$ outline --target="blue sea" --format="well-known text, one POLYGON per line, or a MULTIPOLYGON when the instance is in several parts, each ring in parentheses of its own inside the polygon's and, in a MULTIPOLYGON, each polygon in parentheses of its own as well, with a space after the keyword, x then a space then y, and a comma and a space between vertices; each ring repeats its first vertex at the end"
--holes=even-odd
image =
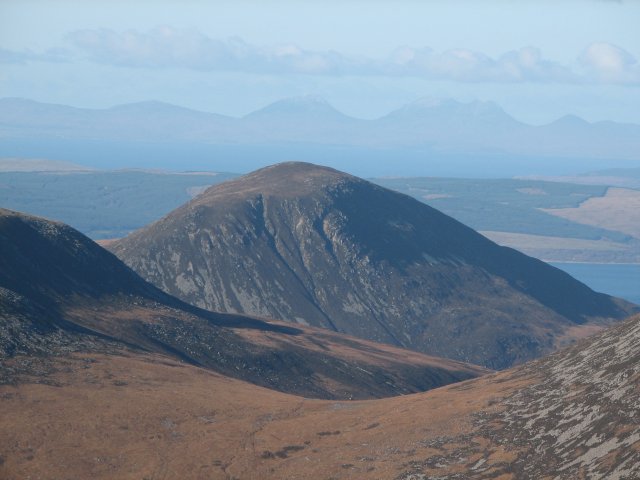
POLYGON ((640 264, 604 264, 582 263, 552 263, 553 266, 563 270, 587 285, 594 290, 600 292, 626 299, 640 305, 640 264))

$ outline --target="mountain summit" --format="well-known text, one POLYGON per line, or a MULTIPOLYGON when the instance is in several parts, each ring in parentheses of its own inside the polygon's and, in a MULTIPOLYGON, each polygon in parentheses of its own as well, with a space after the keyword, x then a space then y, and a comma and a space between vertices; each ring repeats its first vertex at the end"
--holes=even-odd
POLYGON ((459 102, 452 99, 439 99, 424 97, 411 102, 392 112, 382 118, 432 118, 436 121, 447 121, 451 120, 464 121, 470 119, 481 119, 494 121, 499 120, 504 123, 509 122, 515 125, 519 123, 512 117, 507 114, 499 105, 494 102, 474 101, 467 103, 459 102))
POLYGON ((192 304, 215 311, 238 312, 323 327, 357 336, 500 369, 544 354, 596 325, 603 325, 627 315, 634 309, 630 304, 593 291, 560 270, 508 248, 498 246, 463 224, 416 200, 339 171, 310 164, 291 162, 265 168, 232 181, 216 185, 155 223, 113 244, 112 250, 142 276, 164 290, 192 304))
POLYGON ((279 100, 251 113, 244 117, 246 119, 268 115, 304 115, 327 116, 338 118, 342 117, 347 118, 345 115, 333 107, 330 103, 320 96, 310 95, 304 96, 292 97, 279 100))

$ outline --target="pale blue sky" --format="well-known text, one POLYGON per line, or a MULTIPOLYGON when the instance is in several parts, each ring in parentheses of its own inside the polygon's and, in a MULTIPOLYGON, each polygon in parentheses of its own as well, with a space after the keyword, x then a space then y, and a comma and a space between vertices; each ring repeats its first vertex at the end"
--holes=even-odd
POLYGON ((449 1, 433 2, 385 1, 209 2, 185 1, 66 1, 0 0, 0 94, 79 106, 104 107, 127 102, 154 99, 239 116, 270 102, 291 95, 319 94, 350 115, 368 118, 378 116, 416 98, 430 96, 498 101, 509 113, 527 122, 542 123, 572 112, 593 121, 608 119, 640 123, 640 2, 585 1, 449 1))

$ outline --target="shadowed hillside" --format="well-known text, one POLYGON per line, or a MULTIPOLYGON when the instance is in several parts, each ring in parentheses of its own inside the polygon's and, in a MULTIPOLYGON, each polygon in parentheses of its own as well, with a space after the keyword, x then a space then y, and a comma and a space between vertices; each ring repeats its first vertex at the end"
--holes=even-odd
POLYGON ((36 375, 46 371, 55 358, 74 352, 115 355, 155 353, 271 388, 305 396, 325 398, 367 398, 415 392, 483 374, 483 369, 308 328, 300 328, 238 315, 216 314, 190 306, 162 292, 140 278, 113 255, 68 226, 6 210, 0 209, 0 376, 1 383, 11 383, 21 375, 36 375))

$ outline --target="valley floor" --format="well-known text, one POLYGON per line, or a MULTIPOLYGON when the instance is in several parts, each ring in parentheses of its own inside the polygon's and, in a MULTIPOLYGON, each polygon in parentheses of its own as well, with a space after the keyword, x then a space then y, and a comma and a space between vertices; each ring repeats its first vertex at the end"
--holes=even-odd
MULTIPOLYGON (((468 390, 466 382, 428 393, 375 401, 344 402, 312 400, 278 393, 161 357, 85 355, 76 355, 55 361, 55 369, 40 377, 33 377, 23 384, 0 386, 0 431, 5 432, 0 438, 0 476, 7 480, 30 478, 210 479, 361 478, 408 478, 413 466, 431 457, 436 472, 438 457, 465 452, 457 467, 445 469, 451 473, 477 463, 484 457, 486 440, 469 438, 468 445, 449 445, 443 438, 470 431, 474 422, 471 412, 496 410, 496 396, 505 395, 529 380, 506 383, 503 390, 484 395, 478 389, 468 390)), ((483 470, 493 464, 504 464, 510 454, 497 450, 492 453, 483 470)))

